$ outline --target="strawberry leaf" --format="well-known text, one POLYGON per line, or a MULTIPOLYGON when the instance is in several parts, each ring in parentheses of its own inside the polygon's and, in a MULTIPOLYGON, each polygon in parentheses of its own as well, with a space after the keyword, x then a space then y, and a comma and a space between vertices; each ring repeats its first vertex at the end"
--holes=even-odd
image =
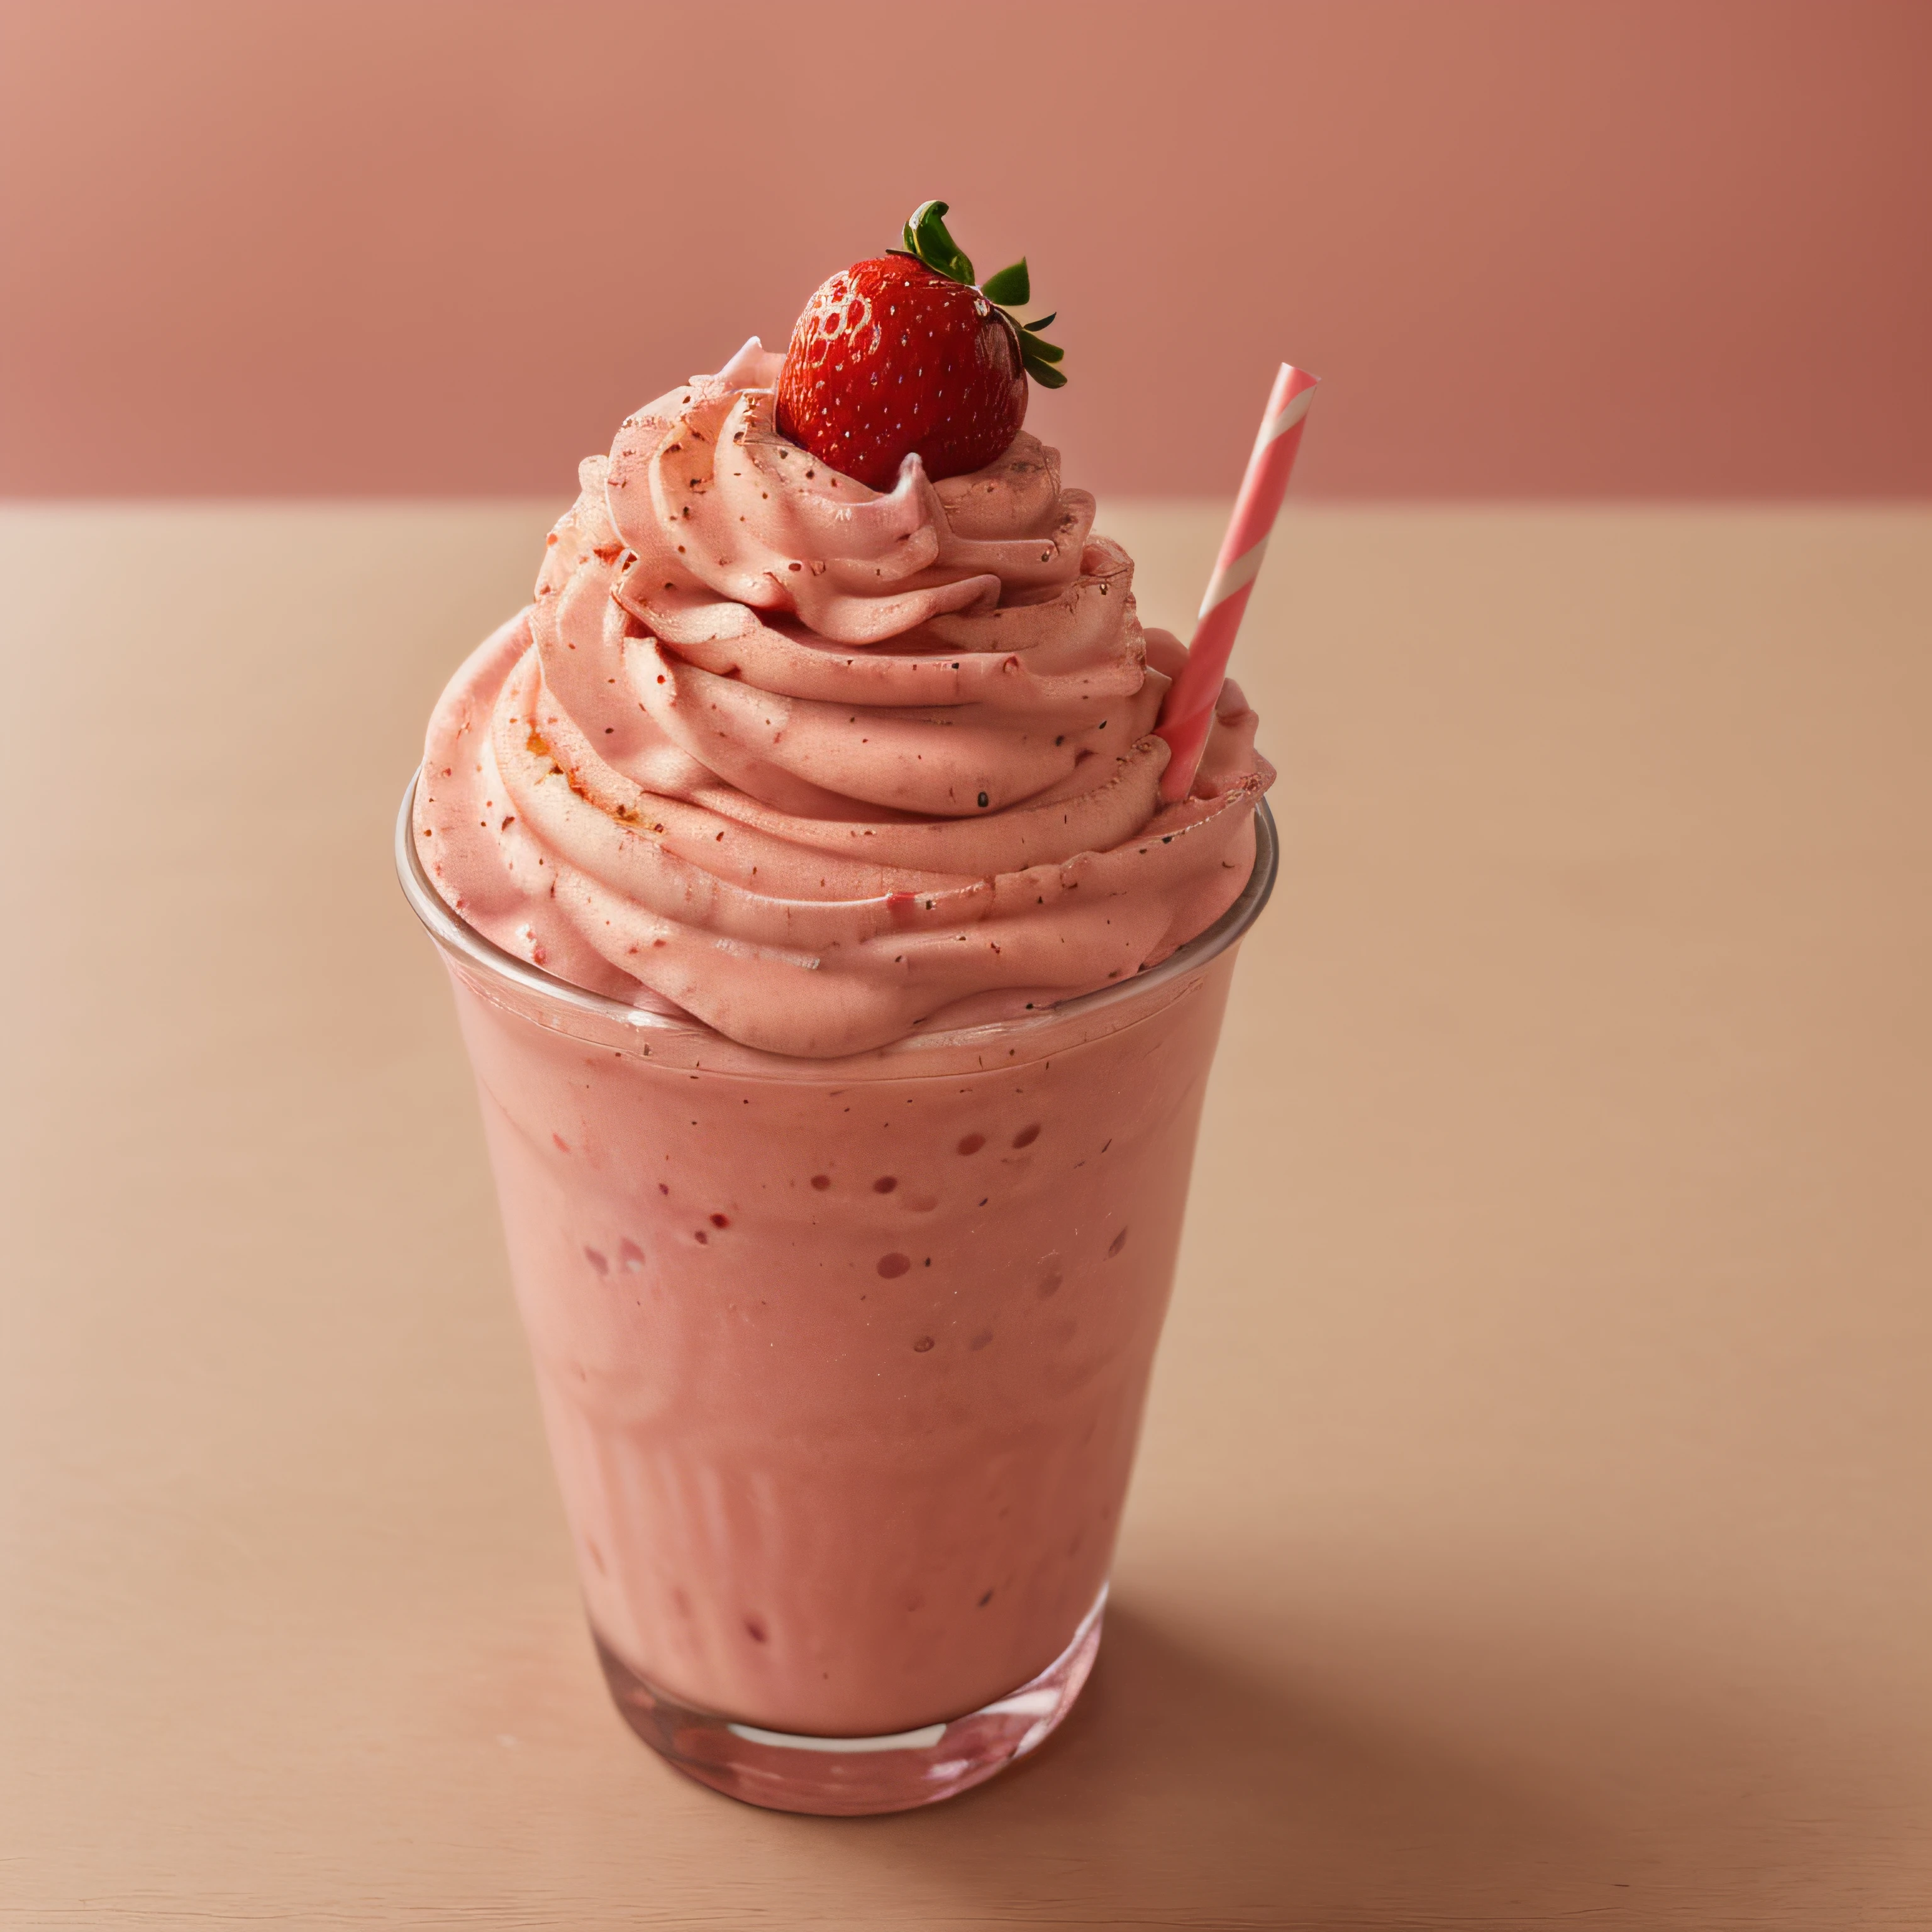
POLYGON ((920 205, 905 225, 903 233, 907 250, 927 267, 944 277, 970 286, 975 280, 973 265, 952 238, 943 220, 950 206, 943 201, 931 200, 920 205))
POLYGON ((996 304, 1008 308, 1024 304, 1030 298, 1030 278, 1026 260, 1023 256, 1019 261, 988 278, 982 286, 982 292, 996 304))
POLYGON ((973 265, 952 237, 944 223, 949 203, 932 200, 920 204, 903 226, 903 251, 935 273, 977 290, 998 308, 1019 345, 1024 372, 1046 388, 1063 387, 1068 378, 1057 366, 1064 358, 1064 350, 1045 340, 1040 333, 1056 320, 1052 314, 1023 324, 1008 311, 1030 301, 1030 274, 1024 257, 989 276, 983 285, 976 284, 973 265))
POLYGON ((1064 351, 1055 345, 1047 344, 1033 334, 1021 334, 1022 366, 1026 374, 1043 387, 1053 389, 1064 386, 1068 377, 1055 366, 1064 357, 1064 351))

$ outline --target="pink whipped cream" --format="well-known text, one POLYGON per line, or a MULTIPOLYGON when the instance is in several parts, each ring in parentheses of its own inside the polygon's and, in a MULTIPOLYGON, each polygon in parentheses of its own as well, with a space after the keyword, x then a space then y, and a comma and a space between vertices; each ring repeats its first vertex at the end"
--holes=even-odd
POLYGON ((988 469, 934 484, 912 458, 890 494, 872 491, 778 436, 772 398, 782 359, 752 340, 717 375, 697 377, 626 421, 609 456, 586 459, 579 498, 552 532, 533 601, 461 667, 433 714, 414 814, 418 854, 448 905, 497 946, 583 988, 693 1016, 735 1041, 783 1054, 830 1058, 885 1045, 914 1030, 1000 1018, 1108 986, 1156 963, 1213 922, 1238 895, 1252 866, 1254 806, 1274 776, 1252 746, 1256 718, 1230 682, 1190 797, 1163 806, 1156 791, 1168 752, 1151 730, 1184 647, 1137 621, 1126 553, 1093 531, 1094 499, 1060 485, 1058 454, 1025 432, 988 469))

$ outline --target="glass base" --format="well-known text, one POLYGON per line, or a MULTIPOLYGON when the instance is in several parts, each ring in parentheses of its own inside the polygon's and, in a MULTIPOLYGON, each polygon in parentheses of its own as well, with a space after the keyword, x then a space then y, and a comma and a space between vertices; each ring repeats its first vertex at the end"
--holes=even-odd
POLYGON ((856 1816, 903 1810, 938 1802, 979 1784, 1040 1744, 1070 1712, 1090 1671, 1100 1643, 1106 1590, 1104 1587, 1066 1649, 1046 1670, 1010 1694, 964 1716, 900 1733, 866 1738, 814 1737, 770 1731, 693 1708, 648 1684, 614 1654, 593 1630, 597 1652, 614 1701, 632 1729, 671 1764, 692 1779, 734 1798, 767 1808, 822 1815, 856 1816))

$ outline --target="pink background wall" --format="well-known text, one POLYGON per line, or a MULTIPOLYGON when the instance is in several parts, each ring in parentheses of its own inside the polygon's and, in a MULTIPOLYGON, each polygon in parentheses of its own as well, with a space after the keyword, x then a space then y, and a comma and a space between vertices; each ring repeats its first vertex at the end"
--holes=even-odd
POLYGON ((1024 250, 1060 316, 1073 383, 1030 419, 1102 490, 1196 494, 1232 489, 1274 360, 1288 354, 1328 380, 1299 487, 1336 496, 1932 494, 1932 5, 1852 0, 1376 0, 1304 4, 688 4, 528 0, 0 0, 0 209, 6 289, 0 334, 0 489, 14 494, 560 493, 626 410, 759 332, 776 344, 823 274, 888 242, 916 200, 941 194, 983 269, 1024 250))

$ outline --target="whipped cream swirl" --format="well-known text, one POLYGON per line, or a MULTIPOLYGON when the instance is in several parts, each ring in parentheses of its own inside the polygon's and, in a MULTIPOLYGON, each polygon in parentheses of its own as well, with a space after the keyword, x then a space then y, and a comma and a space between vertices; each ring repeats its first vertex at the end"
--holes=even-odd
POLYGON ((582 988, 695 1017, 736 1042, 784 1054, 831 1058, 884 1045, 914 1030, 1002 1018, 1109 985, 1155 963, 1214 922, 1239 893, 1252 866, 1254 805, 1274 775, 1252 748, 1256 718, 1231 682, 1190 798, 1163 806, 1156 791, 1168 748, 1150 733, 1183 646, 1137 621, 1126 554, 1092 530, 1093 498, 1060 485, 1058 454, 1024 433, 987 470, 934 484, 912 458, 889 494, 866 489, 776 433, 772 394, 782 360, 752 341, 718 375, 698 377, 626 420, 609 455, 580 466, 581 494, 551 535, 532 602, 462 666, 433 715, 414 816, 419 856, 452 909, 502 948, 582 988))

